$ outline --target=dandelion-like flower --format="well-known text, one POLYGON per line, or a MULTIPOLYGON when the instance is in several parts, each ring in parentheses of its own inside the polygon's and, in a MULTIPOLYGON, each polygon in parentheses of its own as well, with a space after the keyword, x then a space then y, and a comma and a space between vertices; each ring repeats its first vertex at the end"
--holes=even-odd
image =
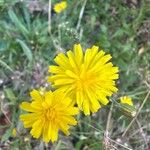
POLYGON ((67 8, 67 2, 65 1, 61 1, 63 2, 56 3, 54 6, 54 10, 56 13, 60 13, 61 12, 67 8))
POLYGON ((123 113, 127 116, 131 117, 135 117, 136 113, 136 109, 134 105, 131 97, 127 96, 122 96, 124 97, 120 97, 120 103, 122 107, 123 111, 123 113))
POLYGON ((109 102, 107 97, 112 95, 113 93, 117 91, 114 80, 118 79, 118 67, 114 67, 112 63, 108 61, 112 58, 109 54, 105 55, 105 52, 102 50, 99 51, 99 48, 96 46, 91 47, 93 48, 88 48, 84 53, 83 51, 80 44, 76 44, 78 45, 74 45, 74 51, 69 50, 66 55, 62 53, 58 54, 54 60, 55 61, 57 65, 53 65, 49 67, 49 72, 53 74, 52 75, 48 77, 48 81, 51 82, 53 87, 58 89, 60 91, 66 92, 68 96, 71 97, 81 110, 83 110, 85 115, 89 115, 91 110, 92 113, 96 112, 101 106, 102 105, 100 104, 105 105, 109 102))
POLYGON ((21 107, 21 108, 29 113, 25 114, 22 114, 20 117, 21 121, 23 121, 24 127, 27 128, 32 128, 30 132, 33 137, 35 138, 39 138, 41 137, 45 142, 49 142, 51 139, 52 143, 58 139, 58 130, 59 130, 63 131, 66 135, 70 135, 68 130, 71 124, 72 125, 76 125, 77 123, 73 116, 74 115, 78 114, 78 108, 72 106, 71 103, 71 99, 67 97, 62 93, 56 90, 55 92, 50 91, 43 93, 38 92, 40 91, 34 90, 30 93, 30 94, 32 98, 32 102, 30 103, 26 102, 22 102, 21 107))
POLYGON ((124 96, 120 98, 120 103, 125 104, 129 104, 127 105, 133 106, 133 103, 131 98, 127 96, 124 96))

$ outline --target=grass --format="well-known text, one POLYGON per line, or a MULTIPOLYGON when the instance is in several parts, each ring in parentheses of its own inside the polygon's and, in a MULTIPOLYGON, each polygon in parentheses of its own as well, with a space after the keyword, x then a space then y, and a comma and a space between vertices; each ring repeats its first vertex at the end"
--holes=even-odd
MULTIPOLYGON (((48 149, 52 148, 60 150, 65 149, 90 149, 94 150, 113 149, 125 150, 123 149, 146 150, 150 149, 150 126, 149 122, 150 116, 150 102, 149 96, 146 97, 150 89, 150 22, 149 18, 150 10, 149 8, 150 4, 148 0, 143 0, 139 1, 135 0, 113 1, 85 0, 75 1, 77 0, 68 1, 68 8, 60 14, 56 14, 52 9, 51 15, 48 23, 48 1, 40 0, 38 1, 0 0, 0 89, 0 100, 1 104, 0 119, 0 147, 3 149, 13 149, 11 150, 23 149, 27 150, 34 149, 48 149), (19 104, 24 100, 29 100, 29 91, 33 88, 48 87, 46 80, 48 66, 53 63, 53 59, 58 52, 62 51, 64 52, 72 48, 73 44, 78 43, 79 41, 84 48, 90 47, 94 44, 100 47, 112 55, 114 64, 119 66, 120 74, 120 78, 117 84, 119 91, 111 100, 110 104, 91 116, 85 117, 82 113, 78 118, 79 122, 77 126, 71 129, 71 136, 67 137, 61 134, 59 140, 53 144, 46 144, 38 140, 33 139, 29 134, 28 130, 24 129, 22 123, 18 120, 20 112, 19 104), (132 97, 139 116, 134 118, 129 114, 124 114, 116 101, 118 97, 124 95, 128 95, 132 97), (17 128, 17 136, 13 138, 12 133, 12 128, 17 128), (50 34, 48 31, 49 24, 51 29, 50 34), (132 122, 131 126, 127 126, 132 122), (138 111, 141 106, 140 112, 138 111)), ((56 1, 52 0, 52 8, 56 1)))

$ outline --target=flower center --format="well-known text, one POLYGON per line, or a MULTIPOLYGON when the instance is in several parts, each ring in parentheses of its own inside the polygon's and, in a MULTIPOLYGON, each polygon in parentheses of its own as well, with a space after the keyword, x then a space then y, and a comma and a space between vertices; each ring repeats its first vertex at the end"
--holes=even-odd
POLYGON ((57 114, 57 113, 54 108, 49 108, 45 110, 44 115, 46 118, 46 119, 50 120, 54 120, 56 118, 57 114))
POLYGON ((81 74, 77 80, 76 84, 77 88, 77 90, 82 90, 89 87, 94 83, 96 79, 95 76, 89 73, 83 73, 85 74, 81 74))

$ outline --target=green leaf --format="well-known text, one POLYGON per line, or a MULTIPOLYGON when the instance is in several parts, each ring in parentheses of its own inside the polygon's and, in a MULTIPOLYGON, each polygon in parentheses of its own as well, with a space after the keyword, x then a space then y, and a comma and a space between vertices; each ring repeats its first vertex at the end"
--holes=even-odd
POLYGON ((17 99, 12 89, 8 88, 7 88, 3 90, 5 91, 4 92, 6 97, 7 98, 11 101, 15 101, 17 99))
POLYGON ((25 55, 26 55, 29 61, 32 61, 32 57, 33 58, 31 49, 27 46, 25 42, 19 39, 17 39, 18 44, 19 43, 23 50, 25 55))
POLYGON ((10 72, 14 72, 13 71, 10 67, 10 66, 6 64, 3 60, 0 60, 0 66, 1 66, 10 71, 10 72))
POLYGON ((0 0, 0 5, 1 7, 4 3, 4 0, 0 0))
POLYGON ((0 52, 5 51, 7 48, 8 47, 8 43, 7 43, 3 40, 1 40, 0 43, 0 52))
POLYGON ((31 28, 30 24, 31 25, 30 15, 28 10, 24 5, 23 8, 24 17, 28 27, 28 30, 32 29, 31 28))
POLYGON ((12 128, 8 128, 2 137, 1 141, 2 139, 2 141, 6 141, 10 138, 8 137, 11 137, 12 133, 12 128))
POLYGON ((125 32, 124 33, 124 29, 121 28, 119 29, 113 34, 112 38, 119 37, 123 36, 125 32))
POLYGON ((101 30, 103 33, 107 33, 107 27, 106 26, 102 24, 101 26, 101 30))
POLYGON ((28 33, 29 35, 29 32, 26 28, 20 21, 16 15, 13 10, 10 9, 8 12, 9 16, 11 20, 20 31, 22 31, 22 32, 25 37, 28 33))

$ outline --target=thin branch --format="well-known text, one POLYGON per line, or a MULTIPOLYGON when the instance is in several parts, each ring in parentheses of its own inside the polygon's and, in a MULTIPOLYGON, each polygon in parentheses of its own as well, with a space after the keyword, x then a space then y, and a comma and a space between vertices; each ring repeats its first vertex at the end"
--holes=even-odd
POLYGON ((116 141, 111 139, 111 138, 108 137, 108 139, 112 142, 116 143, 116 144, 125 148, 129 150, 133 150, 130 148, 129 148, 122 144, 116 141))
POLYGON ((146 81, 144 81, 144 82, 149 89, 150 89, 150 84, 146 81))
POLYGON ((112 102, 110 109, 107 120, 106 129, 104 135, 104 142, 105 150, 108 150, 109 148, 109 141, 107 140, 109 135, 110 122, 112 114, 113 107, 113 103, 112 102))
POLYGON ((109 130, 110 122, 112 114, 113 107, 113 103, 112 102, 111 106, 108 116, 107 120, 106 131, 107 133, 109 130))
POLYGON ((80 26, 83 15, 87 1, 88 0, 85 0, 83 4, 80 12, 78 21, 76 29, 77 29, 78 32, 80 26))

